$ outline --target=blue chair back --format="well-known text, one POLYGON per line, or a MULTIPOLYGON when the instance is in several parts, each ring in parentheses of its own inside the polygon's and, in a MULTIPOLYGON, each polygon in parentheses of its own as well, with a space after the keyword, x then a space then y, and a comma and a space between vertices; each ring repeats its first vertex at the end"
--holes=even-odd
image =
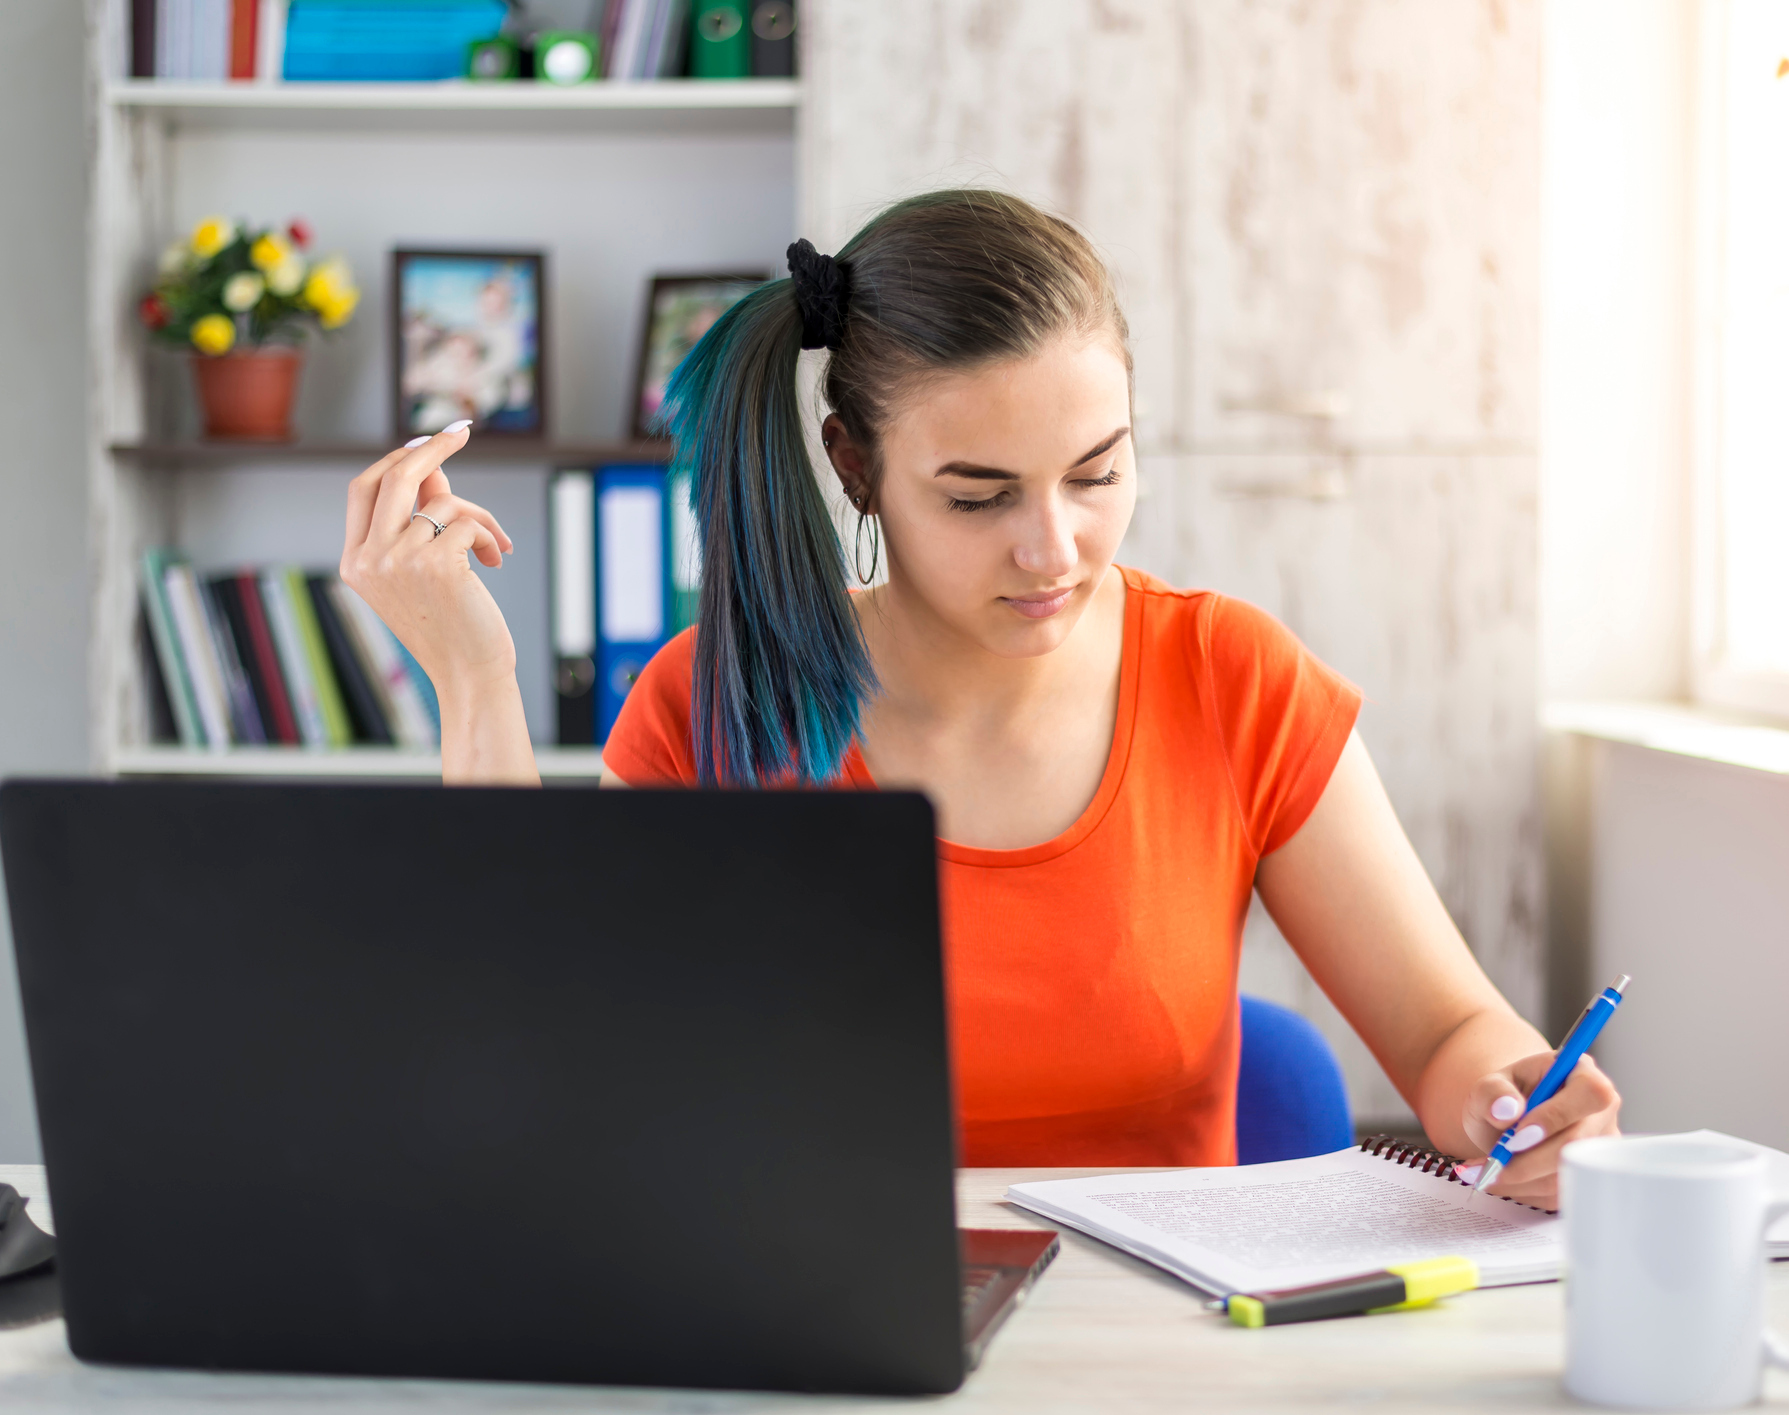
POLYGON ((1238 1163, 1251 1164, 1333 1152, 1353 1144, 1353 1127, 1341 1068, 1330 1045, 1312 1023, 1294 1011, 1247 995, 1241 997, 1241 1049, 1236 1115, 1238 1163))

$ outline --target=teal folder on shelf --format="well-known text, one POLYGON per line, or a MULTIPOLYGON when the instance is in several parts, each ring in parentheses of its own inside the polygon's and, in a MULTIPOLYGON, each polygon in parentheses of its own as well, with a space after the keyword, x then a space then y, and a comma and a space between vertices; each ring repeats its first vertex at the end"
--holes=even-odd
POLYGON ((671 579, 671 636, 696 624, 699 616, 701 569, 701 551, 692 498, 692 480, 688 472, 673 469, 668 477, 667 555, 671 579))

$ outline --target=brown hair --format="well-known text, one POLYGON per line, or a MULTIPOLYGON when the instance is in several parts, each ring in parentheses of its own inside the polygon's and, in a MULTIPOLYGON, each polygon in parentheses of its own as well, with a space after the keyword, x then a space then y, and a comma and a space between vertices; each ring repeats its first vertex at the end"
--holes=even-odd
POLYGON ((836 776, 875 681, 846 590, 843 553, 808 458, 796 396, 795 367, 803 346, 833 349, 822 389, 827 402, 868 457, 872 489, 880 474, 879 437, 899 403, 929 377, 1032 356, 1054 337, 1112 335, 1129 368, 1128 331, 1109 273, 1089 241, 1069 224, 1009 193, 956 188, 907 199, 875 216, 830 260, 803 243, 791 247, 791 267, 802 279, 761 286, 718 321, 675 372, 665 400, 677 468, 688 471, 702 548, 702 590, 693 669, 691 731, 700 778, 707 783, 753 785, 790 778, 821 783, 836 776))
POLYGON ((1129 369, 1128 328, 1106 266, 1085 236, 1068 223, 1015 196, 993 190, 955 189, 920 196, 890 207, 864 227, 836 257, 850 275, 848 318, 824 379, 824 397, 856 443, 870 453, 875 477, 880 434, 901 401, 929 376, 1035 355, 1046 343, 1065 334, 1089 337, 1110 331, 1129 369))

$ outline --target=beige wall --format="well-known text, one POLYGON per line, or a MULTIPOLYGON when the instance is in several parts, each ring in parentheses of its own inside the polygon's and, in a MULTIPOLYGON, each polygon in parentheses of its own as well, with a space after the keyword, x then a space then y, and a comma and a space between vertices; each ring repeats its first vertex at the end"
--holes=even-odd
POLYGON ((1633 1131, 1667 1131, 1711 1127, 1776 1147, 1789 1149, 1789 1105, 1784 1097, 1789 1068, 1789 1029, 1783 1025, 1783 1000, 1789 996, 1789 948, 1784 947, 1789 895, 1789 777, 1620 743, 1575 739, 1583 757, 1587 818, 1589 949, 1583 972, 1592 988, 1625 971, 1635 978, 1620 1016, 1599 1042, 1597 1058, 1624 1090, 1623 1125, 1633 1131))
MULTIPOLYGON (((0 190, 0 269, 8 274, 0 315, 0 499, 9 533, 0 563, 0 774, 78 773, 86 770, 86 491, 84 461, 85 369, 84 235, 85 157, 81 7, 66 0, 6 0, 6 38, 0 56, 0 190)), ((35 1161, 39 1156, 4 902, 0 897, 0 1163, 35 1161)))
MULTIPOLYGON (((1537 417, 1539 26, 1538 0, 936 0, 908 6, 810 0, 803 10, 810 95, 801 146, 804 234, 832 250, 879 204, 928 186, 968 181, 1008 186, 1082 223, 1118 273, 1135 337, 1144 498, 1126 550, 1129 560, 1176 583, 1211 585, 1269 607, 1368 694, 1361 726, 1410 833, 1468 939, 1515 1004, 1538 1021, 1544 1004, 1536 753, 1535 448, 1537 417)), ((1245 965, 1245 986, 1305 1006, 1342 1044, 1358 1114, 1374 1120, 1403 1113, 1396 1096, 1261 918, 1256 920, 1245 965)))

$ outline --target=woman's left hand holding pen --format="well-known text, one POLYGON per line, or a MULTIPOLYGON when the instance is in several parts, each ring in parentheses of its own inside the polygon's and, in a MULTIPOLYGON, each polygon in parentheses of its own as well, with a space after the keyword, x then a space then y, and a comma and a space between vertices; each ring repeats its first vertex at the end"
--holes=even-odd
MULTIPOLYGON (((1562 1147, 1577 1139, 1618 1133, 1619 1094, 1607 1075, 1586 1054, 1557 1093, 1528 1116, 1510 1143, 1513 1158, 1488 1192, 1543 1209, 1558 1208, 1558 1172, 1562 1147)), ((1462 1119, 1466 1133, 1478 1148, 1473 1162, 1460 1165, 1456 1172, 1468 1185, 1477 1181, 1485 1154, 1509 1126, 1524 1114, 1528 1095, 1541 1080, 1554 1059, 1554 1052, 1541 1052, 1482 1077, 1469 1094, 1462 1119)))

